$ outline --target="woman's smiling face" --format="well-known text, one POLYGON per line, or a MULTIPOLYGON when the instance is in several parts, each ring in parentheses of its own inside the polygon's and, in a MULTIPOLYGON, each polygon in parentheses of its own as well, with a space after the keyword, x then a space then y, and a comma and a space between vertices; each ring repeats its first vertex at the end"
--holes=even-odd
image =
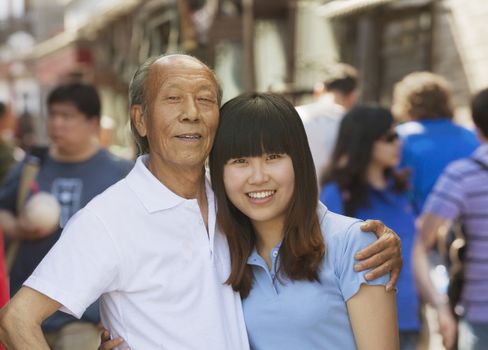
POLYGON ((260 156, 254 157, 243 157, 230 159, 224 166, 223 180, 226 193, 230 201, 244 214, 249 217, 254 226, 259 223, 268 223, 275 222, 279 224, 283 224, 288 206, 293 195, 294 189, 295 178, 292 160, 287 154, 270 154, 264 153, 260 156))

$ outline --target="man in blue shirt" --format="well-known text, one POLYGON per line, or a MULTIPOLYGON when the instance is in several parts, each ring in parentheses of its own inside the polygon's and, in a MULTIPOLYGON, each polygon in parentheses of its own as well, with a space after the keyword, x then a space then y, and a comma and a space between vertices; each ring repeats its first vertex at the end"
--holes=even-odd
POLYGON ((401 120, 409 121, 398 126, 397 130, 402 140, 402 157, 400 168, 409 168, 411 172, 413 201, 416 207, 417 215, 421 212, 423 205, 435 182, 448 163, 467 156, 473 152, 479 144, 478 140, 473 132, 454 123, 450 89, 447 82, 442 77, 429 72, 416 72, 408 75, 395 85, 392 110, 396 117, 401 120))
MULTIPOLYGON (((100 114, 100 100, 96 89, 91 85, 72 83, 56 87, 47 97, 48 114, 47 128, 51 143, 45 152, 39 172, 31 187, 31 195, 40 191, 52 194, 59 202, 61 209, 59 226, 52 232, 46 232, 38 227, 36 222, 28 222, 23 212, 18 213, 16 207, 21 175, 25 161, 20 163, 12 169, 0 191, 0 222, 6 234, 12 239, 20 240, 19 247, 10 271, 10 292, 13 297, 61 235, 61 230, 72 215, 98 194, 125 176, 132 166, 132 162, 116 158, 100 147, 98 141, 100 114)), ((97 347, 98 341, 98 333, 97 326, 100 321, 97 302, 89 308, 80 321, 62 312, 57 312, 43 323, 43 329, 52 349, 65 349, 80 350, 97 347)))

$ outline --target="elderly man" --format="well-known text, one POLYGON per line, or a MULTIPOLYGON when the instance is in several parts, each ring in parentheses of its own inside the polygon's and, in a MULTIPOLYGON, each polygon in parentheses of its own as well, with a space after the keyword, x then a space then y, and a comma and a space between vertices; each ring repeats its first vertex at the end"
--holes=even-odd
MULTIPOLYGON (((88 305, 101 295, 101 320, 115 337, 122 337, 134 349, 249 349, 242 313, 240 297, 225 282, 230 261, 225 237, 217 228, 213 193, 204 175, 204 162, 210 150, 218 123, 220 95, 217 81, 211 70, 197 59, 183 55, 170 55, 150 60, 141 66, 135 74, 130 86, 131 123, 142 153, 129 175, 93 200, 70 221, 61 238, 9 305, 2 312, 0 323, 1 339, 12 349, 48 349, 39 328, 40 322, 59 308, 79 317, 88 305)), ((398 257, 399 246, 396 236, 388 231, 366 254, 381 250, 381 255, 365 260, 362 267, 381 265, 376 273, 383 273, 387 265, 400 265, 398 257)), ((377 231, 383 231, 382 225, 377 225, 377 231)))

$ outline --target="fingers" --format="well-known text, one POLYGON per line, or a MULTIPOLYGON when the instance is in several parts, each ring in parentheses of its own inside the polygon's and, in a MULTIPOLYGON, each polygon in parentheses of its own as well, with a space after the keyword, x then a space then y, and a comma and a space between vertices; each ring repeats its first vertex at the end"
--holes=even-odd
POLYGON ((107 329, 106 331, 103 327, 102 332, 100 336, 101 340, 101 343, 103 343, 110 340, 110 334, 107 329))
POLYGON ((400 274, 402 265, 402 260, 401 253, 399 253, 398 248, 386 247, 385 249, 381 250, 373 256, 363 260, 354 266, 355 271, 362 271, 370 269, 374 269, 365 275, 366 280, 372 280, 387 274, 391 272, 390 279, 386 287, 388 292, 394 289, 400 274))
POLYGON ((393 290, 394 290, 400 275, 401 269, 402 268, 396 268, 391 270, 390 279, 386 286, 386 291, 389 292, 393 290))
POLYGON ((366 247, 355 254, 355 258, 358 260, 364 260, 370 258, 375 255, 384 250, 391 244, 387 238, 383 236, 378 239, 374 242, 366 247))
POLYGON ((365 279, 369 281, 369 280, 373 280, 379 277, 383 276, 387 274, 391 271, 391 266, 390 259, 382 264, 373 269, 365 274, 365 279))
POLYGON ((383 264, 394 256, 393 250, 391 249, 381 248, 383 249, 374 250, 374 254, 370 254, 368 258, 362 260, 355 264, 354 268, 356 272, 362 271, 373 268, 375 268, 383 264))
POLYGON ((112 350, 123 343, 123 339, 121 338, 116 338, 118 339, 104 341, 99 347, 98 350, 112 350))
MULTIPOLYGON (((111 350, 122 344, 125 341, 121 338, 119 338, 111 340, 110 337, 110 333, 105 329, 103 329, 103 331, 100 336, 101 341, 101 345, 99 346, 98 350, 111 350)), ((131 350, 127 348, 123 350, 131 350)))
POLYGON ((387 232, 381 236, 374 242, 360 251, 356 253, 355 258, 358 260, 363 260, 369 258, 382 251, 391 248, 395 249, 393 254, 401 256, 401 241, 399 237, 391 230, 387 229, 387 232))
POLYGON ((373 232, 378 238, 382 236, 387 228, 383 223, 382 221, 378 220, 366 220, 360 227, 362 231, 367 232, 373 232))

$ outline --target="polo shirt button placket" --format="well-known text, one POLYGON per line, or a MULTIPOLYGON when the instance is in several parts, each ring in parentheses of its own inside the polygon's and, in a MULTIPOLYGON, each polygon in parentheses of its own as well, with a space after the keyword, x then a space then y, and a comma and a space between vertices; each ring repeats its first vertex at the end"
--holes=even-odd
POLYGON ((275 284, 275 275, 276 259, 278 255, 278 249, 273 249, 271 253, 272 261, 272 269, 270 272, 271 282, 275 293, 279 295, 278 290, 275 284))

